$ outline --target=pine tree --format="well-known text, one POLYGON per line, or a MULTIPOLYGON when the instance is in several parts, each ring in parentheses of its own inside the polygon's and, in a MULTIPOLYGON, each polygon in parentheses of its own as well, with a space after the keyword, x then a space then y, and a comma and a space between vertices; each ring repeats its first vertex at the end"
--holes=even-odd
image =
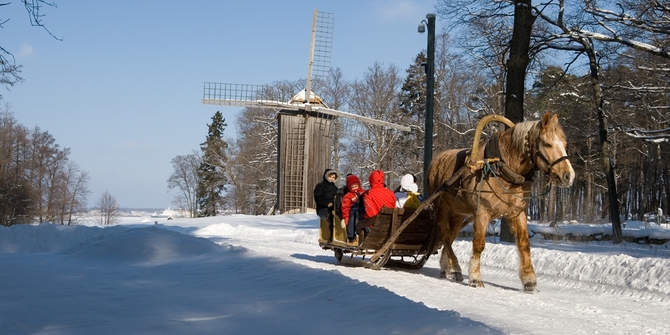
POLYGON ((228 144, 223 138, 224 127, 227 126, 221 113, 218 110, 212 118, 212 123, 208 125, 208 134, 205 142, 200 145, 203 156, 203 160, 198 170, 198 173, 200 181, 197 190, 197 195, 199 206, 201 210, 200 216, 216 216, 218 207, 222 200, 227 178, 224 172, 228 159, 226 156, 226 151, 228 144))
POLYGON ((422 65, 427 61, 425 53, 421 52, 416 57, 414 62, 407 70, 407 76, 403 84, 400 94, 399 102, 400 104, 399 108, 402 114, 403 123, 415 127, 414 131, 407 133, 402 133, 401 138, 395 150, 397 157, 396 161, 399 175, 407 173, 417 174, 423 171, 423 167, 424 129, 425 125, 426 91, 425 85, 426 81, 426 76, 422 65))

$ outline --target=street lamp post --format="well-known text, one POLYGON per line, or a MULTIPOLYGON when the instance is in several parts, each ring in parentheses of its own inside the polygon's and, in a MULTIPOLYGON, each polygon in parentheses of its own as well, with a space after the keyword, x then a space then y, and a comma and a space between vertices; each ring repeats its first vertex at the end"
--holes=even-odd
POLYGON ((427 62, 425 70, 426 72, 426 99, 425 132, 424 155, 423 180, 423 192, 425 196, 427 193, 428 167, 432 159, 433 133, 434 89, 434 67, 435 45, 435 14, 431 13, 426 15, 427 23, 424 19, 418 28, 419 33, 423 33, 425 29, 423 22, 426 22, 428 27, 427 46, 427 62))

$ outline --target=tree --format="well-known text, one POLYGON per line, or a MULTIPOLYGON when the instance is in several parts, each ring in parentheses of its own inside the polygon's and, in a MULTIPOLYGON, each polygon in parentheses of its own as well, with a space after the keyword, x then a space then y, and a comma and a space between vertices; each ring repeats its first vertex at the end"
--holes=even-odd
MULTIPOLYGON (((592 91, 592 99, 593 103, 591 107, 598 120, 598 131, 604 170, 606 175, 610 215, 613 231, 613 243, 617 244, 623 242, 619 212, 619 206, 615 180, 613 148, 608 138, 608 124, 604 109, 604 101, 600 76, 600 58, 605 54, 598 51, 598 47, 594 41, 593 36, 588 30, 582 29, 588 24, 580 19, 580 15, 574 15, 577 25, 572 24, 565 15, 565 0, 560 0, 558 4, 559 9, 557 16, 553 18, 539 10, 535 9, 535 13, 551 26, 558 30, 554 33, 545 33, 545 40, 552 42, 554 48, 566 50, 576 50, 587 57, 589 70, 590 83, 592 91), (564 41, 564 45, 557 45, 558 40, 564 41)), ((587 8, 590 1, 586 1, 587 8)))
MULTIPOLYGON (((482 93, 480 84, 484 81, 479 69, 469 63, 470 61, 460 53, 454 52, 450 38, 446 33, 436 35, 435 70, 435 81, 434 130, 433 150, 438 152, 450 148, 470 147, 471 143, 471 136, 476 121, 470 111, 478 111, 486 108, 475 107, 476 101, 484 101, 488 99, 482 93)), ((408 125, 414 129, 409 133, 401 133, 395 151, 397 155, 398 173, 404 174, 403 170, 414 173, 423 171, 423 157, 426 98, 426 76, 424 67, 426 60, 425 52, 421 52, 406 71, 406 77, 399 95, 399 110, 402 116, 400 123, 408 125)))
MULTIPOLYGON (((571 213, 561 214, 563 220, 568 215, 577 216, 579 220, 592 223, 597 214, 597 199, 599 194, 593 187, 604 182, 596 172, 600 165, 597 160, 598 154, 594 147, 594 125, 596 121, 592 114, 582 112, 590 109, 590 95, 587 89, 589 83, 585 78, 564 72, 562 68, 555 66, 549 66, 541 71, 535 77, 535 81, 526 97, 526 109, 534 112, 551 111, 558 114, 561 119, 566 136, 571 141, 567 152, 577 176, 573 185, 570 189, 570 193, 581 195, 573 198, 563 190, 557 190, 551 189, 549 198, 557 191, 563 202, 561 208, 571 213)), ((556 215, 552 215, 554 208, 558 206, 560 202, 554 202, 543 197, 536 200, 539 219, 544 222, 555 222, 559 219, 556 215)))
POLYGON ((225 167, 228 163, 228 159, 226 155, 227 143, 223 138, 224 127, 227 126, 221 112, 217 111, 212 118, 212 123, 208 125, 208 134, 205 142, 201 144, 202 157, 202 161, 198 170, 198 176, 197 197, 202 216, 216 216, 218 207, 221 203, 227 180, 225 173, 225 167))
MULTIPOLYGON (((238 173, 234 180, 235 195, 240 205, 239 209, 242 213, 254 215, 267 214, 276 202, 277 178, 277 140, 278 134, 275 110, 264 108, 245 108, 237 118, 238 132, 238 138, 235 146, 236 152, 235 162, 238 167, 238 173)), ((286 99, 278 101, 288 101, 290 97, 286 99)))
POLYGON ((197 217, 199 207, 198 206, 197 188, 200 182, 199 168, 203 165, 203 160, 198 151, 194 151, 192 154, 184 155, 179 155, 172 159, 171 163, 173 167, 173 172, 167 181, 168 183, 168 190, 177 189, 179 193, 175 197, 173 203, 182 208, 186 208, 192 218, 197 217))
MULTIPOLYGON (((384 120, 390 122, 399 122, 403 117, 398 108, 399 104, 399 94, 402 83, 402 79, 396 66, 390 65, 385 67, 380 63, 375 62, 365 73, 362 80, 354 81, 352 88, 352 98, 350 102, 351 112, 374 119, 384 120)), ((397 157, 393 155, 393 149, 398 142, 400 131, 372 124, 363 124, 367 129, 368 137, 360 139, 358 152, 346 153, 350 155, 358 155, 365 160, 360 168, 364 168, 368 170, 379 169, 387 171, 395 171, 397 157)))
MULTIPOLYGON (((401 123, 412 126, 413 131, 404 133, 400 133, 400 137, 395 152, 398 157, 397 163, 399 168, 398 174, 402 174, 405 172, 416 174, 423 171, 423 155, 425 144, 425 134, 426 88, 426 75, 422 65, 426 63, 426 54, 422 52, 415 57, 414 63, 406 70, 407 76, 401 88, 399 96, 399 110, 403 115, 401 123)), ((440 91, 436 84, 436 91, 440 91)), ((437 97, 436 101, 441 100, 437 97)))
MULTIPOLYGON (((507 79, 505 89, 505 117, 515 123, 524 121, 524 104, 526 71, 530 60, 529 52, 532 27, 536 17, 531 12, 531 0, 515 0, 513 32, 510 44, 510 49, 509 58, 507 61, 507 79)), ((501 222, 501 230, 500 235, 502 241, 513 242, 512 229, 508 220, 504 217, 501 222)))
POLYGON ((455 43, 468 58, 469 62, 461 62, 476 69, 473 76, 477 89, 472 93, 467 106, 473 114, 479 118, 489 114, 504 114, 505 85, 507 72, 507 65, 510 49, 510 40, 512 39, 513 13, 512 1, 496 1, 482 0, 478 1, 464 0, 442 0, 437 3, 438 13, 449 22, 447 27, 453 34, 455 43))
POLYGON ((26 156, 29 130, 24 126, 19 124, 9 109, 9 105, 5 105, 5 109, 0 115, 0 225, 5 226, 31 222, 36 212, 36 199, 35 190, 28 175, 29 167, 26 156))
POLYGON ((66 224, 72 223, 73 215, 84 208, 88 194, 88 174, 80 170, 76 163, 69 160, 70 149, 59 146, 53 136, 37 127, 30 130, 16 121, 8 104, 4 111, 0 112, 0 225, 8 226, 19 223, 46 222, 66 224))
MULTIPOLYGON (((22 66, 16 64, 13 54, 0 45, 0 84, 10 87, 23 81, 23 79, 20 75, 22 66)), ((48 2, 43 0, 21 0, 24 6, 29 15, 29 18, 32 26, 40 27, 47 31, 51 36, 57 39, 45 26, 42 21, 44 14, 41 13, 42 6, 49 6, 56 7, 55 3, 48 2)), ((12 5, 10 1, 5 3, 0 3, 0 7, 12 5)), ((9 19, 0 21, 0 28, 3 28, 3 26, 9 19)), ((2 98, 1 93, 0 98, 2 98)))
MULTIPOLYGON (((329 108, 336 110, 341 110, 346 106, 348 106, 351 95, 351 82, 344 80, 342 71, 339 67, 329 70, 327 78, 317 77, 315 81, 315 91, 322 99, 329 108)), ((344 127, 342 122, 333 122, 333 146, 332 167, 337 171, 341 171, 340 162, 341 158, 340 147, 345 141, 347 129, 344 127)))
POLYGON ((120 222, 120 213, 118 204, 115 198, 106 190, 97 201, 94 209, 97 213, 95 220, 98 224, 103 225, 112 225, 120 222))
POLYGON ((57 222, 69 225, 73 223, 73 214, 83 212, 86 206, 86 201, 87 197, 90 193, 88 186, 89 176, 87 172, 81 170, 76 163, 69 161, 63 173, 63 184, 65 187, 61 188, 61 194, 59 195, 61 206, 59 210, 59 217, 57 222))

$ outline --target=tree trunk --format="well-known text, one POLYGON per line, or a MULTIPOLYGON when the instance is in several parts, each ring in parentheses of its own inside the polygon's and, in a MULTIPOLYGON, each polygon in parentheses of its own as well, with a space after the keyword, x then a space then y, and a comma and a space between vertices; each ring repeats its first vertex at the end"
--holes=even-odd
MULTIPOLYGON (((510 55, 507 64, 507 77, 505 99, 505 117, 516 123, 523 121, 524 117, 524 108, 523 104, 524 100, 526 70, 529 63, 529 53, 530 39, 532 28, 535 18, 531 12, 531 0, 521 0, 515 1, 513 34, 510 44, 510 55)), ((500 237, 501 241, 514 242, 515 240, 511 230, 509 221, 503 218, 501 222, 501 226, 500 237)))
POLYGON ((612 150, 611 145, 607 138, 607 121, 603 111, 603 103, 602 92, 599 80, 599 69, 597 63, 595 51, 592 46, 588 41, 582 41, 589 59, 590 77, 594 95, 595 108, 597 112, 599 135, 602 157, 608 185, 607 198, 609 199, 610 219, 612 223, 612 240, 615 245, 623 242, 619 211, 618 201, 614 171, 614 159, 611 154, 612 150))
MULTIPOLYGON (((586 223, 593 223, 595 218, 595 207, 594 209, 595 198, 593 190, 594 181, 594 177, 592 161, 588 154, 585 161, 585 185, 586 189, 584 198, 585 204, 585 210, 586 218, 585 216, 586 223)), ((592 149, 592 141, 589 136, 587 139, 587 153, 590 154, 592 149)), ((589 126, 587 129, 591 129, 589 126)))
POLYGON ((550 226, 554 227, 557 223, 556 213, 555 212, 556 194, 556 190, 555 186, 551 183, 548 196, 547 219, 550 223, 550 226))

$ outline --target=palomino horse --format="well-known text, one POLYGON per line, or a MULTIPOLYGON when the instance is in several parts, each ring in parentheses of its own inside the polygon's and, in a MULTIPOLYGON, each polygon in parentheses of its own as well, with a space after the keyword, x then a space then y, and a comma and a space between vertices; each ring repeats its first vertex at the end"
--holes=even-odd
POLYGON ((436 221, 440 228, 443 247, 440 262, 440 275, 458 282, 464 280, 458 260, 452 248, 452 244, 460 230, 470 222, 474 223, 473 253, 469 262, 469 286, 484 287, 480 271, 480 258, 485 246, 486 228, 491 220, 502 217, 508 218, 515 236, 520 259, 519 276, 525 291, 534 291, 537 283, 531 259, 526 213, 531 186, 530 180, 535 171, 539 169, 549 175, 552 182, 560 187, 570 187, 576 175, 566 155, 566 138, 556 115, 546 113, 540 121, 526 121, 514 125, 505 119, 507 124, 513 126, 505 131, 494 134, 488 142, 478 144, 479 134, 471 152, 466 149, 451 149, 439 153, 431 163, 428 172, 429 194, 444 190, 437 200, 437 212, 436 221))

